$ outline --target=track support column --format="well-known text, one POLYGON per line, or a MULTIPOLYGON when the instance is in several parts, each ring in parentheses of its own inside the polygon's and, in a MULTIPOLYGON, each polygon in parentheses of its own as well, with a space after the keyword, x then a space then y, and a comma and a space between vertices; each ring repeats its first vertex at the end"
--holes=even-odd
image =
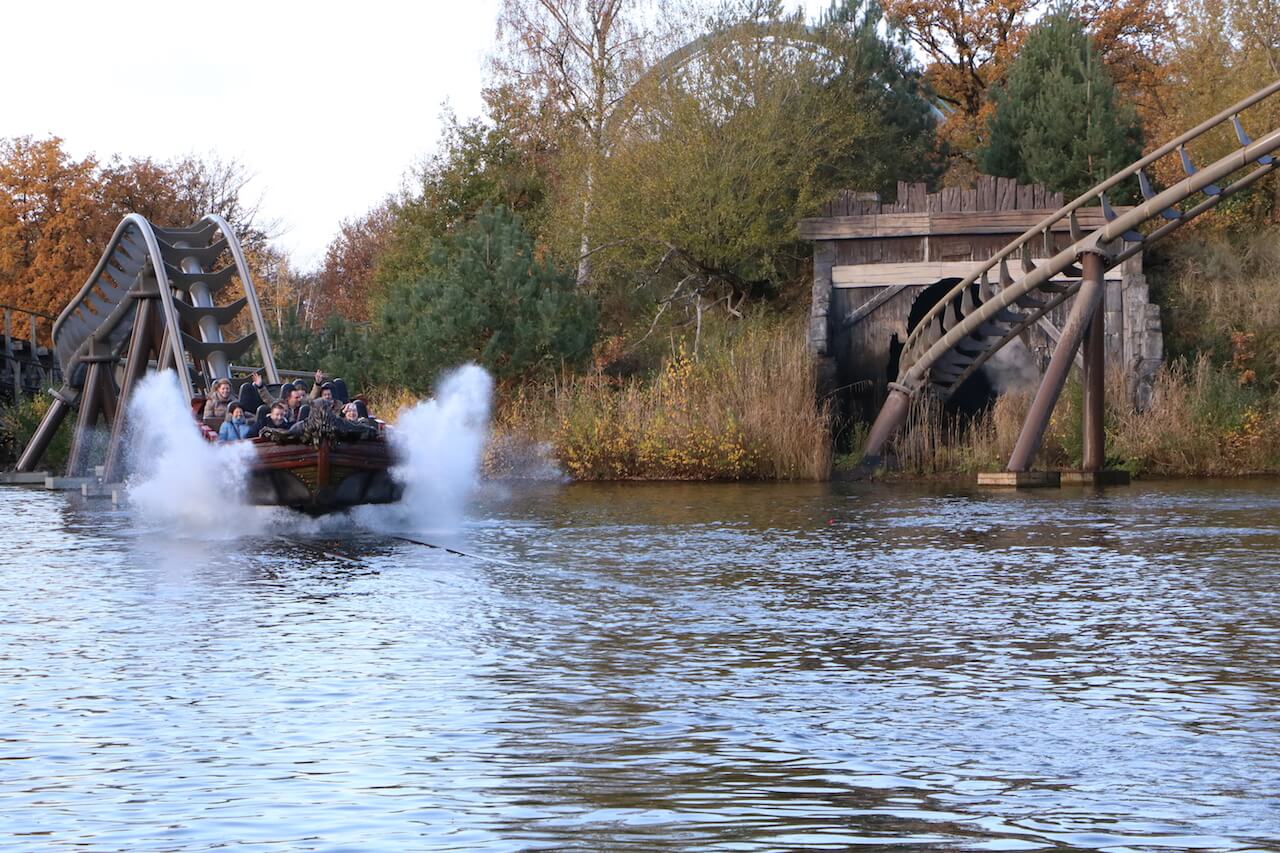
POLYGON ((1084 376, 1082 412, 1083 418, 1083 471, 1097 473, 1102 471, 1105 465, 1104 399, 1105 395, 1105 297, 1099 303, 1089 323, 1084 343, 1084 376))
POLYGON ((884 445, 906 420, 910 406, 910 395, 907 388, 895 382, 889 384, 889 394, 869 432, 863 453, 863 465, 879 465, 884 445))
POLYGON ((1082 255, 1083 280, 1061 335, 1025 420, 1007 467, 1010 472, 1024 472, 1030 470, 1043 439, 1043 435, 1065 383, 1088 324, 1099 311, 1103 310, 1104 278, 1105 266, 1103 256, 1095 252, 1087 252, 1082 255))
POLYGON ((87 366, 77 419, 68 456, 65 476, 69 478, 81 476, 85 468, 92 440, 93 429, 97 422, 102 403, 102 392, 101 374, 103 370, 103 361, 92 361, 87 366))
POLYGON ((69 393, 71 389, 65 387, 57 393, 32 437, 23 451, 16 466, 16 472, 31 473, 40 462, 59 427, 71 409, 72 404, 63 395, 69 393))
POLYGON ((153 316, 153 298, 143 298, 138 301, 118 404, 112 423, 112 429, 104 468, 103 483, 115 483, 120 473, 124 443, 127 413, 134 388, 146 372, 148 357, 156 337, 153 316))

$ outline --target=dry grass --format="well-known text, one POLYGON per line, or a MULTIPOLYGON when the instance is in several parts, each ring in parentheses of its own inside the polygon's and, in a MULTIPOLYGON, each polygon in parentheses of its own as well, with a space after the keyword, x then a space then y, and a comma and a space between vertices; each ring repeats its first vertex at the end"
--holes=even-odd
POLYGON ((1193 359, 1201 353, 1208 353, 1218 365, 1230 363, 1237 371, 1252 370, 1257 381, 1273 385, 1280 383, 1280 226, 1252 227, 1247 234, 1197 233, 1171 248, 1169 268, 1154 278, 1162 294, 1167 339, 1172 353, 1193 359))
MULTIPOLYGON (((563 377, 544 389, 520 388, 501 403, 494 433, 501 447, 524 447, 546 443, 566 473, 577 479, 824 479, 830 473, 831 447, 827 407, 816 403, 816 377, 801 334, 791 327, 762 328, 748 323, 737 337, 694 358, 681 348, 668 358, 656 378, 618 381, 600 373, 563 377)), ((502 471, 507 464, 502 452, 491 459, 491 468, 502 471)))
POLYGON ((1280 395, 1241 381, 1241 377, 1228 368, 1215 368, 1204 355, 1191 364, 1181 362, 1164 369, 1157 379, 1151 403, 1143 413, 1123 404, 1109 411, 1108 452, 1133 473, 1158 475, 1229 476, 1280 472, 1280 395))
MULTIPOLYGON (((1122 375, 1109 376, 1106 418, 1108 464, 1141 476, 1230 476, 1280 473, 1280 394, 1262 390, 1248 378, 1228 367, 1215 368, 1205 355, 1192 363, 1178 362, 1159 373, 1150 405, 1139 413, 1120 389, 1124 388, 1122 375)), ((965 422, 944 412, 938 402, 925 397, 915 402, 907 423, 894 446, 902 473, 911 476, 944 476, 1004 468, 1011 453, 1032 395, 1028 393, 1013 393, 1000 397, 988 411, 965 422)), ((1082 461, 1080 384, 1073 378, 1058 401, 1035 465, 1047 469, 1077 467, 1082 461)))
POLYGON ((400 412, 419 402, 420 398, 407 389, 382 386, 374 386, 362 395, 371 413, 375 416, 390 423, 394 423, 400 412))
MULTIPOLYGON (((946 476, 1002 468, 1012 450, 1031 398, 1030 392, 1015 392, 999 397, 987 412, 965 419, 948 414, 937 399, 923 394, 914 402, 906 424, 890 450, 896 455, 902 473, 915 476, 946 476)), ((1051 428, 1047 434, 1043 455, 1058 456, 1061 450, 1051 428)))

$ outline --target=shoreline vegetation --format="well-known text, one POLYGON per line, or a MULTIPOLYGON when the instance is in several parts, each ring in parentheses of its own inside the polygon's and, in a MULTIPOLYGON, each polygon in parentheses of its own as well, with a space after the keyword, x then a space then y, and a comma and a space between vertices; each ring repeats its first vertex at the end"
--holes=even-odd
MULTIPOLYGON (((861 476, 859 450, 866 423, 835 424, 830 402, 817 399, 814 369, 796 327, 786 324, 750 329, 728 345, 697 358, 677 350, 655 378, 620 378, 603 372, 567 373, 536 387, 522 384, 499 390, 482 470, 487 479, 569 479, 575 481, 674 480, 825 480, 861 476), (848 450, 838 455, 834 447, 842 438, 848 450)), ((1249 377, 1201 355, 1191 362, 1179 360, 1161 369, 1147 409, 1138 412, 1123 392, 1123 376, 1109 376, 1106 412, 1107 464, 1139 478, 1241 477, 1280 474, 1280 393, 1256 386, 1249 377)), ((950 414, 935 400, 923 395, 915 401, 905 429, 889 448, 894 464, 871 473, 873 480, 894 481, 970 479, 979 472, 1003 469, 1035 389, 1023 389, 1002 394, 989 409, 964 419, 950 414)), ((1079 468, 1082 453, 1079 379, 1072 377, 1054 413, 1035 468, 1079 468)), ((47 396, 0 407, 0 447, 7 470, 48 406, 47 396)), ((418 400, 409 390, 382 388, 368 395, 375 412, 395 413, 418 400)), ((67 436, 61 435, 47 456, 55 470, 67 453, 67 436)))

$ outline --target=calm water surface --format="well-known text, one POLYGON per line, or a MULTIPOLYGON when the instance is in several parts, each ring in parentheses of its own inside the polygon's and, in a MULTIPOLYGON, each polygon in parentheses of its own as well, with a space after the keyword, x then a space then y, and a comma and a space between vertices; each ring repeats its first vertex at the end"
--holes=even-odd
POLYGON ((1127 489, 1011 494, 855 485, 544 486, 490 492, 472 507, 459 547, 508 562, 462 558, 345 527, 310 533, 297 528, 237 539, 213 529, 182 537, 148 532, 126 513, 47 492, 0 487, 0 843, 2 850, 662 850, 959 849, 1280 850, 1280 483, 1136 485, 1127 489))

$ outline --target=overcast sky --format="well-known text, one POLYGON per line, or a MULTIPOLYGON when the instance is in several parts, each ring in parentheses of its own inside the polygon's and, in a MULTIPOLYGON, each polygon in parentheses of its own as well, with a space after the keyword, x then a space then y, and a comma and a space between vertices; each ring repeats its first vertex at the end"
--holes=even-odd
MULTIPOLYGON (((280 245, 304 268, 315 265, 342 219, 358 216, 399 187, 408 171, 436 148, 445 106, 464 118, 479 113, 485 61, 492 49, 498 0, 338 3, 316 0, 306 3, 230 0, 214 4, 152 0, 97 2, 25 2, 6 7, 0 60, 0 137, 58 135, 73 155, 148 157, 164 160, 190 154, 239 160, 254 176, 247 194, 261 199, 264 216, 281 221, 280 245)), ((827 6, 826 0, 792 0, 810 11, 827 6)))

